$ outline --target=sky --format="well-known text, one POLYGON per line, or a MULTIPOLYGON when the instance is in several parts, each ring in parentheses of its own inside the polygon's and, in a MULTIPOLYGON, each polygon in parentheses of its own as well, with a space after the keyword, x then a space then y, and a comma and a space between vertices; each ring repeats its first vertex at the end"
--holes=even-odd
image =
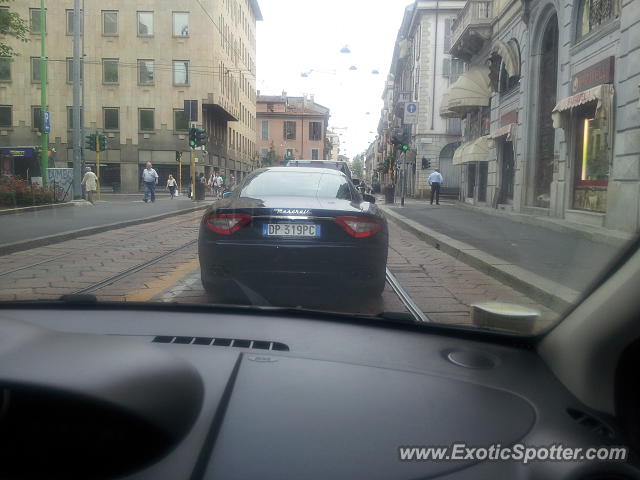
POLYGON ((375 137, 383 103, 381 98, 403 13, 410 0, 258 0, 264 20, 257 23, 257 88, 262 95, 280 95, 284 89, 289 97, 312 93, 316 102, 330 109, 329 127, 337 133, 342 133, 340 152, 350 158, 365 150, 375 137), (339 52, 346 44, 352 53, 346 54, 339 52), (304 72, 310 72, 307 77, 300 76, 304 72), (358 70, 350 70, 353 65, 358 70), (380 73, 373 74, 374 69, 380 73))

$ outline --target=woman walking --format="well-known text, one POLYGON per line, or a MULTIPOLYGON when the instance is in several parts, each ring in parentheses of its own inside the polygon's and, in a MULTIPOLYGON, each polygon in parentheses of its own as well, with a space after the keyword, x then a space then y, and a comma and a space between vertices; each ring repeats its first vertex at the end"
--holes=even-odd
POLYGON ((173 199, 175 195, 177 183, 173 176, 170 174, 168 178, 167 184, 167 188, 170 192, 171 198, 173 199))

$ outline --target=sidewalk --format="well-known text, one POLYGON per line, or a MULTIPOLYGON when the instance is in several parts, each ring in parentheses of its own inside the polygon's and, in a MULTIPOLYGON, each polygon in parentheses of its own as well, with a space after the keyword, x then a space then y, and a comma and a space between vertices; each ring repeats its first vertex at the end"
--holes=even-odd
POLYGON ((448 253, 519 289, 548 305, 562 308, 576 301, 582 291, 586 289, 605 271, 622 247, 613 245, 609 242, 598 242, 580 232, 525 223, 502 215, 492 215, 451 202, 443 202, 438 206, 424 201, 409 199, 402 208, 399 204, 385 205, 383 201, 379 204, 392 220, 448 253))

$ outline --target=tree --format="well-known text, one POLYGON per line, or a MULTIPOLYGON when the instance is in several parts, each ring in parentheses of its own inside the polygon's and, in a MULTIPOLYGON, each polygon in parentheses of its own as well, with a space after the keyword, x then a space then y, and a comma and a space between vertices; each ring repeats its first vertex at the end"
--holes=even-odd
POLYGON ((263 166, 271 166, 276 164, 278 160, 278 157, 272 142, 269 150, 267 154, 263 159, 263 166))
MULTIPOLYGON (((16 13, 6 8, 0 8, 0 38, 7 36, 16 38, 25 43, 29 41, 28 34, 29 28, 27 22, 16 13)), ((19 55, 13 48, 3 42, 5 41, 0 41, 0 57, 11 57, 19 55)), ((14 0, 0 0, 0 6, 13 1, 14 0)))
POLYGON ((351 160, 351 164, 350 167, 354 177, 357 178, 362 178, 363 172, 363 159, 364 155, 362 154, 358 154, 351 160))

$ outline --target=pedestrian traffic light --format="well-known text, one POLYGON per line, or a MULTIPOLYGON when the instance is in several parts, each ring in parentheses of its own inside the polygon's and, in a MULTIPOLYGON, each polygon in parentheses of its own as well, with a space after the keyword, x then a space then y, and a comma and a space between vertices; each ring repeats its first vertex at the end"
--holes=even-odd
POLYGON ((175 152, 176 156, 176 162, 180 162, 182 159, 182 152, 178 151, 175 152))
POLYGON ((207 141, 207 133, 204 129, 196 128, 196 146, 202 146, 206 145, 207 141))
POLYGON ((197 141, 196 134, 197 129, 195 127, 191 127, 189 130, 189 146, 194 149, 197 145, 197 141))
POLYGON ((96 134, 90 134, 85 136, 85 149, 92 151, 96 151, 96 134))
POLYGON ((103 134, 98 134, 98 145, 99 151, 106 151, 107 149, 107 140, 105 135, 103 134))

